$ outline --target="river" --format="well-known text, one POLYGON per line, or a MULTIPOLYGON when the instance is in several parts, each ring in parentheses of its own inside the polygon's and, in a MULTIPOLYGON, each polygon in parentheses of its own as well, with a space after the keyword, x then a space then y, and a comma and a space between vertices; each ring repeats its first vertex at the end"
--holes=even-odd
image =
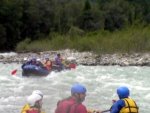
POLYGON ((43 107, 47 113, 54 113, 57 103, 57 101, 61 99, 70 95, 70 89, 72 85, 76 83, 80 83, 87 87, 87 95, 85 101, 82 103, 89 109, 96 109, 105 110, 110 108, 112 104, 112 99, 118 99, 116 92, 116 89, 120 86, 124 85, 128 86, 131 92, 130 98, 134 99, 139 107, 140 113, 148 113, 150 106, 149 101, 150 103, 150 75, 149 77, 150 71, 150 67, 131 67, 109 66, 79 66, 75 69, 58 73, 51 73, 50 75, 43 77, 25 77, 21 75, 22 71, 21 68, 21 64, 12 63, 10 64, 2 64, 1 62, 0 67, 1 76, 0 74, 0 113, 20 113, 21 109, 26 103, 27 96, 31 94, 33 90, 37 89, 42 91, 44 95, 43 102, 43 107), (11 72, 15 69, 17 69, 17 73, 15 75, 11 75, 11 72))

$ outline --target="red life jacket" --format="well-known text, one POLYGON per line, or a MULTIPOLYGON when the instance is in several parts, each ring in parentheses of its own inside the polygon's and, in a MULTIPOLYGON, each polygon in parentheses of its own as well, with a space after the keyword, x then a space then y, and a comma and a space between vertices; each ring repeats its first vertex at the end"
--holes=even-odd
POLYGON ((38 110, 27 110, 26 113, 40 113, 40 111, 38 110))
POLYGON ((63 60, 60 56, 59 59, 61 62, 63 60))
POLYGON ((60 63, 63 59, 60 57, 59 57, 55 58, 56 63, 57 62, 60 61, 60 63))
POLYGON ((32 65, 36 65, 38 63, 36 61, 32 61, 31 64, 32 65))
POLYGON ((82 113, 87 113, 87 111, 85 107, 85 106, 82 105, 80 101, 79 103, 76 99, 72 98, 68 98, 63 100, 62 100, 58 102, 58 105, 56 110, 55 113, 79 113, 80 110, 82 113))

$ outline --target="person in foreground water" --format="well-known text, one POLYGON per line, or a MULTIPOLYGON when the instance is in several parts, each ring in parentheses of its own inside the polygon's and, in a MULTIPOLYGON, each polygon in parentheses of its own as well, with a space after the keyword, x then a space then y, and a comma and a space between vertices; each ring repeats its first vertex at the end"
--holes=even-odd
POLYGON ((110 113, 139 113, 137 103, 136 105, 135 101, 129 98, 130 92, 128 88, 129 87, 123 86, 122 86, 117 89, 117 93, 119 98, 119 100, 115 102, 114 103, 111 108, 110 113))
POLYGON ((22 108, 21 113, 45 113, 43 109, 42 111, 42 103, 43 95, 41 91, 39 90, 35 90, 35 92, 34 90, 30 96, 28 96, 27 100, 27 104, 22 108))
MULTIPOLYGON (((55 113, 89 113, 86 108, 82 103, 85 99, 87 90, 86 89, 83 85, 79 84, 74 84, 71 89, 71 96, 62 100, 58 101, 56 111, 55 109, 55 113)), ((100 111, 97 113, 101 113, 100 111)))

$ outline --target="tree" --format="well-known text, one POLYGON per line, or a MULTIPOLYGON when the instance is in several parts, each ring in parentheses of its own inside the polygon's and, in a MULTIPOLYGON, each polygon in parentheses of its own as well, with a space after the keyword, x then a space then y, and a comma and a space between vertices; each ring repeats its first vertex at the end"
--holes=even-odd
POLYGON ((7 50, 11 50, 11 49, 15 48, 16 44, 20 41, 20 27, 22 24, 21 20, 22 14, 22 9, 21 4, 22 6, 22 1, 20 0, 2 0, 0 1, 1 5, 0 12, 0 16, 1 22, 0 20, 1 27, 1 31, 2 35, 4 35, 6 39, 3 40, 5 40, 4 42, 6 43, 1 43, 5 45, 5 49, 7 50))
POLYGON ((34 40, 38 39, 40 35, 48 35, 51 29, 53 29, 54 12, 53 8, 52 7, 53 4, 48 0, 34 0, 30 1, 24 0, 23 9, 23 19, 22 17, 23 24, 22 29, 23 29, 22 33, 22 37, 27 38, 25 37, 29 37, 33 40, 34 40))
POLYGON ((84 6, 82 14, 78 19, 78 26, 82 29, 86 31, 90 31, 103 29, 104 27, 104 20, 102 12, 98 9, 98 6, 94 3, 92 3, 92 6, 89 1, 90 0, 86 0, 84 6))
POLYGON ((125 27, 125 25, 129 23, 129 15, 132 16, 131 14, 133 14, 132 11, 132 6, 130 6, 130 5, 127 1, 123 0, 113 0, 110 2, 106 3, 103 9, 105 17, 105 29, 108 30, 113 31, 117 29, 121 29, 125 27))
POLYGON ((5 47, 4 45, 6 42, 6 31, 5 27, 2 27, 4 26, 0 24, 0 41, 1 39, 0 43, 0 47, 3 51, 5 47))

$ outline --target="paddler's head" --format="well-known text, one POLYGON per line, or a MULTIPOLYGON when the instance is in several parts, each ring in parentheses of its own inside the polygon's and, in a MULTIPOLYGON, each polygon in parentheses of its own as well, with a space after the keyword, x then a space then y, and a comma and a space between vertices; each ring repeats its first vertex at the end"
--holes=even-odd
POLYGON ((35 107, 40 109, 41 107, 42 109, 42 102, 43 96, 39 95, 40 94, 33 93, 32 95, 28 96, 27 100, 27 104, 28 103, 30 107, 35 107))
POLYGON ((79 84, 74 84, 71 89, 71 95, 77 98, 79 102, 80 100, 81 102, 85 100, 87 90, 86 89, 83 85, 79 84))
POLYGON ((122 86, 117 89, 117 93, 120 99, 124 98, 128 98, 129 94, 130 96, 130 92, 128 88, 129 87, 123 86, 122 86))
POLYGON ((48 61, 49 59, 49 57, 47 56, 45 56, 45 60, 48 61))
POLYGON ((33 57, 32 60, 34 62, 36 62, 37 58, 36 60, 36 57, 33 57))
POLYGON ((57 55, 59 58, 61 56, 59 52, 57 55))
POLYGON ((38 90, 35 90, 31 93, 33 94, 37 94, 41 96, 42 96, 43 99, 43 95, 42 91, 38 90))

